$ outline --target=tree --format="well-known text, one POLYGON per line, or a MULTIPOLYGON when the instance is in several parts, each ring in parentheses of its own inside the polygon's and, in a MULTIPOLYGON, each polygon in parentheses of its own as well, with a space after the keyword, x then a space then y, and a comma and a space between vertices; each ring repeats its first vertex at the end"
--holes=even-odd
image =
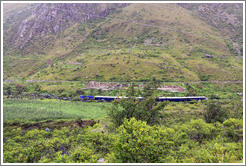
POLYGON ((209 102, 203 114, 204 118, 205 118, 206 122, 211 123, 218 121, 222 123, 224 121, 228 118, 228 114, 226 110, 221 107, 221 103, 212 101, 210 102, 209 102))
POLYGON ((225 136, 226 136, 231 140, 236 142, 244 140, 243 139, 243 120, 231 118, 223 122, 223 126, 226 128, 224 128, 225 134, 224 132, 225 136))
POLYGON ((123 123, 124 118, 129 119, 133 117, 134 117, 138 120, 146 121, 148 125, 149 124, 154 124, 159 123, 159 120, 162 116, 161 112, 167 103, 168 102, 164 102, 158 103, 158 102, 154 96, 154 92, 157 87, 157 86, 154 82, 150 82, 152 83, 148 83, 144 88, 143 91, 137 92, 134 87, 134 83, 127 91, 127 96, 128 98, 117 100, 113 102, 113 106, 109 109, 109 113, 108 114, 115 125, 118 126, 122 125, 123 123), (139 100, 136 96, 140 95, 144 98, 143 99, 139 100))
POLYGON ((191 140, 201 143, 206 140, 211 139, 217 134, 217 131, 214 125, 205 122, 201 119, 192 120, 190 122, 179 125, 177 129, 178 129, 177 135, 175 137, 176 142, 179 146, 188 142, 191 140))

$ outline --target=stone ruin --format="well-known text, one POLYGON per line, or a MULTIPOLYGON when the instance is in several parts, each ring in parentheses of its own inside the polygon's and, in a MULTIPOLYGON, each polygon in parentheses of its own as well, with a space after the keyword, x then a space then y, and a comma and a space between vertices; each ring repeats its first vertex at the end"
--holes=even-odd
POLYGON ((184 88, 180 86, 166 85, 168 86, 162 86, 159 88, 156 89, 170 92, 178 92, 185 93, 185 88, 184 88))
MULTIPOLYGON (((101 82, 93 81, 89 81, 87 84, 86 89, 99 89, 104 90, 121 89, 125 89, 131 86, 131 84, 125 83, 108 82, 101 82)), ((157 89, 159 90, 171 92, 179 92, 183 93, 185 92, 185 88, 184 88, 180 86, 176 86, 170 85, 164 86, 162 85, 158 88, 157 89)), ((138 88, 143 88, 144 86, 144 84, 139 84, 135 86, 138 88)))
POLYGON ((107 83, 108 82, 103 82, 89 81, 87 84, 86 89, 100 89, 104 90, 117 89, 123 89, 131 86, 129 85, 131 84, 120 84, 115 82, 111 82, 107 83))

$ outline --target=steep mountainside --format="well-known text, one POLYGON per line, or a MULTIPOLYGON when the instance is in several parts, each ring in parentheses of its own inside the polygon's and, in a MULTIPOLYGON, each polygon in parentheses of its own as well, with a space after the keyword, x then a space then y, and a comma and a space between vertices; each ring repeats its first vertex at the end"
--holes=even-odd
POLYGON ((231 53, 237 55, 243 55, 243 26, 242 22, 243 18, 243 5, 238 3, 221 4, 217 3, 211 4, 191 4, 188 3, 184 4, 178 4, 182 7, 191 11, 197 16, 204 21, 210 25, 220 30, 222 36, 230 39, 231 43, 227 44, 232 44, 230 50, 231 48, 231 53))
MULTIPOLYGON (((108 5, 100 4, 48 4, 42 3, 44 4, 33 5, 36 7, 29 10, 29 14, 17 27, 19 28, 15 31, 15 35, 11 36, 12 40, 11 41, 11 49, 15 48, 19 49, 31 47, 31 52, 36 51, 42 51, 38 49, 40 48, 32 45, 33 41, 45 38, 45 40, 55 40, 52 35, 59 33, 70 27, 75 23, 81 23, 85 22, 89 20, 95 20, 102 17, 106 16, 109 12, 114 10, 117 7, 123 7, 128 4, 110 4, 108 5)), ((12 24, 9 22, 5 22, 5 24, 12 24)), ((10 29, 12 32, 14 27, 13 26, 10 29)))
MULTIPOLYGON (((233 38, 234 42, 230 39, 231 32, 227 36, 224 35, 225 29, 215 26, 194 13, 199 12, 195 7, 191 7, 178 4, 58 4, 27 4, 24 11, 22 6, 10 11, 8 5, 4 6, 4 79, 10 79, 61 80, 90 80, 113 81, 130 81, 135 80, 139 81, 148 80, 154 77, 158 80, 163 81, 187 81, 210 80, 242 80, 243 69, 242 66, 242 58, 235 56, 236 49, 242 49, 240 38, 233 38), (233 43, 238 43, 235 48, 232 47, 233 43)), ((234 25, 240 29, 242 25, 242 20, 238 16, 238 22, 234 25)), ((235 8, 236 11, 242 8, 235 8)), ((232 12, 234 16, 236 12, 232 12)), ((227 30, 232 31, 233 28, 227 30)), ((218 17, 219 20, 223 17, 218 17)))

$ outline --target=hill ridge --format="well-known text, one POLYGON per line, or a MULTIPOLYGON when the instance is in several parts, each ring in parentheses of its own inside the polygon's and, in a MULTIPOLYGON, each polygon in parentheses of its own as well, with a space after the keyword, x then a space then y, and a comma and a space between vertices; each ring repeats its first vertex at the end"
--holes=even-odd
MULTIPOLYGON (((60 20, 65 12, 78 13, 85 16, 94 15, 95 20, 81 21, 71 21, 66 25, 70 25, 63 30, 48 34, 35 39, 28 39, 27 46, 20 49, 8 48, 4 56, 4 79, 22 78, 23 79, 76 80, 80 81, 87 80, 110 81, 144 81, 152 79, 154 77, 160 81, 215 81, 242 80, 242 58, 233 56, 234 54, 230 38, 225 38, 221 35, 221 31, 209 25, 205 21, 193 16, 193 11, 180 6, 176 4, 147 5, 143 4, 103 4, 91 6, 89 13, 81 12, 72 5, 60 4, 59 5, 39 5, 39 10, 51 16, 53 12, 55 22, 60 20), (94 14, 102 11, 102 15, 94 14)), ((11 28, 6 30, 7 33, 11 32, 11 28)), ((25 34, 32 34, 28 30, 25 34)), ((23 46, 25 42, 20 42, 23 46)))

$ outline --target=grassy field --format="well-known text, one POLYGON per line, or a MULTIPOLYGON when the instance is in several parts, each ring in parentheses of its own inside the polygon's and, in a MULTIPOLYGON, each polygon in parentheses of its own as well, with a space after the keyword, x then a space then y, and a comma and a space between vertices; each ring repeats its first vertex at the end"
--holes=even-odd
POLYGON ((25 121, 34 121, 37 119, 41 121, 43 120, 52 119, 71 119, 75 118, 90 119, 99 119, 106 116, 107 115, 107 111, 104 107, 111 104, 109 103, 94 103, 76 102, 78 101, 70 102, 66 101, 48 100, 26 100, 8 99, 4 99, 3 114, 4 121, 5 120, 17 120, 17 119, 25 121))

